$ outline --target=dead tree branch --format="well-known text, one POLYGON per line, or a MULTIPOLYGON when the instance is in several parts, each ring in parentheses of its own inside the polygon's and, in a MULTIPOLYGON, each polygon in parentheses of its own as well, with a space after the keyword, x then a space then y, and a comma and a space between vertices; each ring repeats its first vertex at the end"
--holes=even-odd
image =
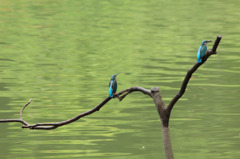
MULTIPOLYGON (((37 129, 48 130, 55 129, 61 126, 66 125, 78 120, 83 117, 91 114, 95 112, 100 110, 104 105, 112 99, 113 98, 107 97, 102 101, 102 102, 92 109, 90 110, 80 114, 75 117, 64 121, 53 123, 37 123, 32 125, 28 124, 25 120, 22 119, 23 111, 30 103, 32 100, 31 98, 23 107, 20 112, 20 119, 0 119, 0 123, 3 122, 19 122, 23 124, 22 128, 37 129)), ((115 97, 118 97, 120 101, 122 100, 129 94, 136 91, 139 91, 150 96, 151 96, 151 92, 148 90, 144 88, 140 87, 133 87, 126 89, 118 93, 115 97)))
MULTIPOLYGON (((151 97, 153 100, 157 109, 162 125, 162 133, 165 152, 166 158, 169 159, 173 159, 173 153, 171 143, 169 127, 169 122, 171 111, 174 106, 176 103, 182 96, 185 92, 188 83, 192 75, 201 65, 205 63, 208 58, 213 54, 216 54, 216 51, 222 37, 221 36, 217 36, 217 38, 212 48, 208 50, 206 54, 204 56, 201 63, 197 63, 190 69, 188 71, 182 83, 181 87, 179 91, 171 101, 168 106, 165 106, 165 105, 161 97, 160 90, 158 87, 152 87, 151 91, 141 87, 131 87, 122 91, 118 92, 120 93, 115 94, 114 98, 116 97, 121 101, 128 95, 133 92, 134 92, 138 91, 151 97)), ((3 122, 19 122, 23 124, 22 128, 37 129, 48 130, 57 128, 61 126, 66 125, 78 120, 83 117, 91 114, 97 111, 98 111, 107 103, 113 98, 109 97, 106 97, 103 101, 94 108, 90 110, 80 114, 73 118, 64 121, 53 123, 39 123, 31 125, 26 122, 26 121, 22 119, 23 111, 29 104, 30 104, 31 100, 30 98, 29 102, 24 105, 20 112, 20 119, 0 119, 0 123, 3 122)))
MULTIPOLYGON (((165 106, 162 100, 159 92, 159 88, 155 87, 151 89, 151 91, 141 87, 131 87, 122 91, 121 91, 114 96, 116 97, 121 101, 130 93, 138 91, 151 97, 154 101, 156 105, 159 115, 163 122, 162 121, 163 126, 168 126, 169 119, 171 111, 176 102, 181 98, 185 91, 188 83, 193 73, 204 63, 205 63, 209 56, 213 54, 216 54, 216 50, 219 44, 222 37, 221 36, 217 36, 217 38, 211 50, 208 50, 207 54, 203 57, 203 59, 201 63, 196 63, 187 73, 183 82, 180 90, 177 94, 172 100, 169 104, 168 107, 165 106)), ((19 122, 23 124, 22 128, 37 129, 41 129, 48 130, 57 128, 57 127, 65 125, 73 122, 87 115, 89 115, 95 112, 100 110, 104 105, 112 99, 113 98, 107 97, 98 105, 94 108, 90 110, 80 114, 73 118, 64 121, 53 123, 39 123, 31 125, 26 122, 26 121, 22 119, 23 112, 25 108, 29 105, 32 99, 29 100, 23 107, 20 112, 20 119, 0 119, 0 123, 3 122, 19 122)))
POLYGON ((190 69, 188 71, 185 77, 185 79, 184 79, 180 90, 172 100, 169 104, 168 107, 168 111, 170 112, 175 104, 182 96, 185 92, 187 85, 188 84, 190 79, 192 75, 201 65, 205 63, 209 56, 213 55, 211 54, 216 54, 216 50, 219 44, 222 37, 221 36, 217 36, 217 38, 212 48, 213 49, 208 50, 204 57, 203 58, 202 62, 201 63, 197 63, 190 69))

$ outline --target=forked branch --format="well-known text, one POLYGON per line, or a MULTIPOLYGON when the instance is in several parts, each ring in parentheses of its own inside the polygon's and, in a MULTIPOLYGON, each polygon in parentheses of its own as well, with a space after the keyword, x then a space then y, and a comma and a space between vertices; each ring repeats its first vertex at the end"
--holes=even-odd
MULTIPOLYGON (((222 37, 221 36, 217 36, 217 38, 214 45, 213 45, 212 49, 208 50, 206 55, 205 53, 201 63, 197 63, 189 70, 188 71, 182 83, 182 85, 179 91, 176 95, 171 101, 168 106, 165 106, 164 102, 162 100, 160 93, 160 88, 156 87, 152 87, 151 91, 141 87, 132 87, 119 92, 119 93, 115 94, 114 98, 116 97, 121 101, 129 94, 133 92, 138 91, 143 93, 149 96, 153 99, 154 102, 160 117, 160 119, 162 123, 162 131, 165 154, 165 155, 167 159, 174 159, 173 154, 169 130, 169 122, 171 111, 174 106, 179 99, 181 98, 185 91, 188 83, 192 75, 201 65, 205 63, 209 56, 213 55, 211 54, 216 54, 216 50, 219 44, 222 37)), ((39 123, 31 125, 26 122, 22 117, 24 109, 30 104, 31 100, 31 99, 24 105, 20 112, 20 119, 0 119, 0 123, 3 122, 19 122, 23 124, 22 128, 37 129, 48 130, 57 128, 61 126, 66 125, 73 122, 78 120, 83 117, 91 114, 97 111, 98 111, 107 103, 113 98, 110 97, 106 97, 103 101, 94 108, 90 110, 80 114, 73 118, 64 121, 53 123, 39 123)))
MULTIPOLYGON (((91 114, 95 112, 100 110, 104 105, 112 99, 113 98, 107 97, 102 101, 102 102, 92 109, 88 111, 82 113, 73 118, 64 121, 53 123, 40 123, 34 124, 32 125, 27 123, 22 117, 24 109, 29 105, 32 100, 31 98, 22 108, 20 112, 20 119, 0 119, 0 122, 19 122, 23 124, 22 128, 37 129, 49 130, 54 129, 61 126, 66 125, 78 120, 83 117, 91 114)), ((120 101, 122 100, 129 94, 136 91, 139 91, 150 96, 151 96, 151 92, 148 90, 144 88, 140 87, 133 87, 126 89, 116 94, 115 97, 118 97, 120 101)))
MULTIPOLYGON (((160 95, 159 88, 155 87, 151 89, 151 91, 141 87, 131 87, 122 91, 121 91, 113 96, 116 97, 121 101, 130 93, 138 91, 151 97, 153 100, 155 104, 164 127, 168 127, 168 124, 170 116, 171 111, 176 102, 181 98, 185 91, 188 83, 193 73, 204 63, 205 63, 209 56, 213 54, 216 54, 216 50, 220 41, 222 37, 221 36, 217 36, 217 38, 211 50, 208 50, 207 54, 204 56, 201 63, 196 63, 187 73, 184 79, 181 87, 179 91, 166 108, 162 100, 160 95)), ((106 97, 102 102, 92 109, 83 113, 80 114, 73 118, 64 121, 53 123, 39 123, 31 125, 26 122, 22 117, 24 109, 29 105, 32 99, 29 100, 23 107, 20 112, 20 119, 0 119, 0 123, 3 122, 19 122, 23 124, 22 128, 36 129, 40 129, 47 130, 54 129, 61 126, 66 125, 73 122, 78 120, 83 117, 91 114, 95 112, 100 110, 101 108, 102 107, 112 99, 111 97, 106 97)))

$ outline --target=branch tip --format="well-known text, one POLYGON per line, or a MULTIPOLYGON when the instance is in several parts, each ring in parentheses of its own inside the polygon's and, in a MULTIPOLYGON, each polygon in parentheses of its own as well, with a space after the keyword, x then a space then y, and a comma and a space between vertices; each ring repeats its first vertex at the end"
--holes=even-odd
POLYGON ((216 51, 219 44, 222 38, 222 36, 220 35, 218 35, 212 48, 212 54, 216 54, 216 51))
POLYGON ((31 97, 30 99, 23 107, 20 112, 20 118, 22 121, 22 118, 23 110, 31 103, 32 99, 31 97))

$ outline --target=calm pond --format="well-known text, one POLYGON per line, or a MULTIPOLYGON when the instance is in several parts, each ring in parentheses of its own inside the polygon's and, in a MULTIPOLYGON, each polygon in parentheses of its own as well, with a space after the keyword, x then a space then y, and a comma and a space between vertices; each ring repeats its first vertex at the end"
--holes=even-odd
MULTIPOLYGON (((195 72, 184 95, 175 106, 171 114, 170 127, 174 155, 176 159, 240 159, 240 106, 239 102, 240 86, 240 9, 240 1, 232 0, 227 1, 219 0, 195 0, 191 1, 183 0, 147 0, 122 1, 118 0, 89 0, 85 1, 71 0, 63 0, 59 1, 45 0, 38 1, 30 0, 0 0, 0 119, 12 119, 19 118, 19 112, 22 107, 29 99, 33 98, 32 102, 24 111, 23 118, 30 123, 56 122, 65 120, 73 117, 96 106, 108 96, 108 84, 112 74, 118 73, 118 91, 134 86, 139 86, 149 89, 155 86, 160 87, 164 103, 168 104, 178 91, 186 73, 196 62, 196 54, 202 40, 215 40, 217 36, 221 34, 223 38, 218 48, 218 54, 211 56, 206 63, 195 72)), ((121 102, 116 99, 110 101, 100 111, 70 124, 50 131, 22 129, 20 123, 0 123, 0 159, 71 158, 96 159, 156 159, 165 158, 163 148, 161 132, 161 124, 154 104, 151 98, 141 93, 132 93, 121 102)), ((208 43, 210 49, 214 43, 208 43)))

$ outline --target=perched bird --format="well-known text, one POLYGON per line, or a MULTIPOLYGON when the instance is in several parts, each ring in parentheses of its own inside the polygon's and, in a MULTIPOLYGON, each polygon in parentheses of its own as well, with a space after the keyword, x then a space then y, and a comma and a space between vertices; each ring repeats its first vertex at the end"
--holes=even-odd
POLYGON ((205 54, 207 50, 207 43, 212 41, 205 40, 203 41, 202 41, 201 45, 198 50, 197 55, 197 62, 200 63, 202 62, 202 58, 205 54))
POLYGON ((109 83, 109 95, 112 99, 113 98, 115 93, 116 93, 117 89, 117 85, 116 76, 119 74, 117 73, 113 75, 112 75, 111 79, 109 83))

